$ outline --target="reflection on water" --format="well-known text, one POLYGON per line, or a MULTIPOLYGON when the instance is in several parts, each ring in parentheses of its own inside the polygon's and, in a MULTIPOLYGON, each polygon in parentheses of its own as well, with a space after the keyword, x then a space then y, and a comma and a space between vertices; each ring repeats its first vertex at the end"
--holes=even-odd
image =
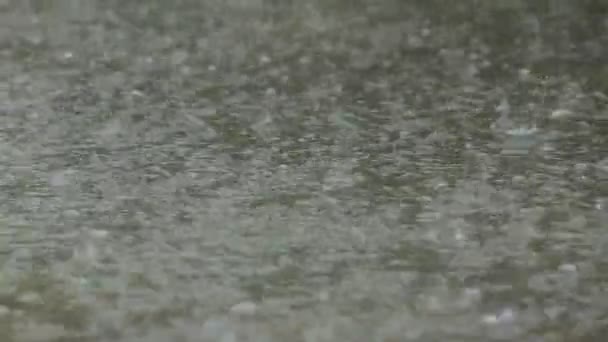
POLYGON ((0 341, 84 340, 281 341, 452 341, 593 341, 605 331, 604 279, 606 200, 608 69, 601 63, 606 44, 605 5, 600 1, 483 3, 463 1, 447 6, 435 1, 204 1, 56 1, 0 1, 0 101, 0 341))

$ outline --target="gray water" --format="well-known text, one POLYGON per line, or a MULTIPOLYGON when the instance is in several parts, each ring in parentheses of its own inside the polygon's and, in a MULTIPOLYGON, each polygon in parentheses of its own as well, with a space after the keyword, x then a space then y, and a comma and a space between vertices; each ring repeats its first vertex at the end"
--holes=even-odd
POLYGON ((297 341, 308 342, 335 341, 601 341, 608 332, 608 209, 608 8, 604 1, 313 1, 218 0, 198 1, 32 1, 2 0, 0 12, 0 341, 297 341))

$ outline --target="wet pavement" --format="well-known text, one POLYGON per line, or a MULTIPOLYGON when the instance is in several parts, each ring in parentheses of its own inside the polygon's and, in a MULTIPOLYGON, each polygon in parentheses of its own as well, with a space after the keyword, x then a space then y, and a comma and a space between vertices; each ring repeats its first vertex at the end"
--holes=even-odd
POLYGON ((608 253, 608 62, 608 7, 601 1, 478 2, 402 1, 238 1, 75 1, 51 2, 3 0, 0 7, 0 341, 385 341, 600 341, 608 332, 607 268, 608 253))

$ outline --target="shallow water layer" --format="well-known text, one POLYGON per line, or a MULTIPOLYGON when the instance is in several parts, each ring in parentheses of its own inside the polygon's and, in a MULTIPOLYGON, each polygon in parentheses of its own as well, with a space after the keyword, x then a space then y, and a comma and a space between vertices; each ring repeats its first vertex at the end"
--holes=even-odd
POLYGON ((493 2, 461 1, 448 6, 439 1, 174 1, 53 1, 0 1, 0 293, 0 341, 596 341, 608 332, 606 289, 608 174, 608 69, 603 57, 608 51, 608 9, 601 1, 557 2, 493 2))

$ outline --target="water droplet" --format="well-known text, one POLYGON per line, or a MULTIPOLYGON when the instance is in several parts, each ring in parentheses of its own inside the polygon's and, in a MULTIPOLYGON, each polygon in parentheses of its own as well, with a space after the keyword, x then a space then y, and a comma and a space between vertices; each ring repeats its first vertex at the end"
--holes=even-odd
POLYGON ((257 309, 257 305, 254 303, 250 301, 244 301, 246 302, 242 302, 235 305, 230 309, 230 313, 233 314, 240 316, 252 316, 256 313, 257 309))
POLYGON ((38 293, 32 292, 27 292, 22 294, 16 299, 19 303, 28 305, 39 304, 43 302, 42 298, 41 297, 38 293))
POLYGON ((577 269, 576 265, 572 264, 563 264, 559 266, 559 271, 564 272, 576 272, 577 270, 577 269))
POLYGON ((10 309, 7 307, 3 305, 0 305, 0 319, 5 317, 9 315, 10 313, 10 309))
POLYGON ((498 323, 498 319, 496 315, 494 314, 489 314, 482 316, 482 319, 481 319, 483 323, 489 325, 493 325, 498 323))
POLYGON ((562 118, 571 117, 574 113, 571 111, 567 109, 557 109, 553 111, 550 116, 553 119, 558 119, 562 118))

